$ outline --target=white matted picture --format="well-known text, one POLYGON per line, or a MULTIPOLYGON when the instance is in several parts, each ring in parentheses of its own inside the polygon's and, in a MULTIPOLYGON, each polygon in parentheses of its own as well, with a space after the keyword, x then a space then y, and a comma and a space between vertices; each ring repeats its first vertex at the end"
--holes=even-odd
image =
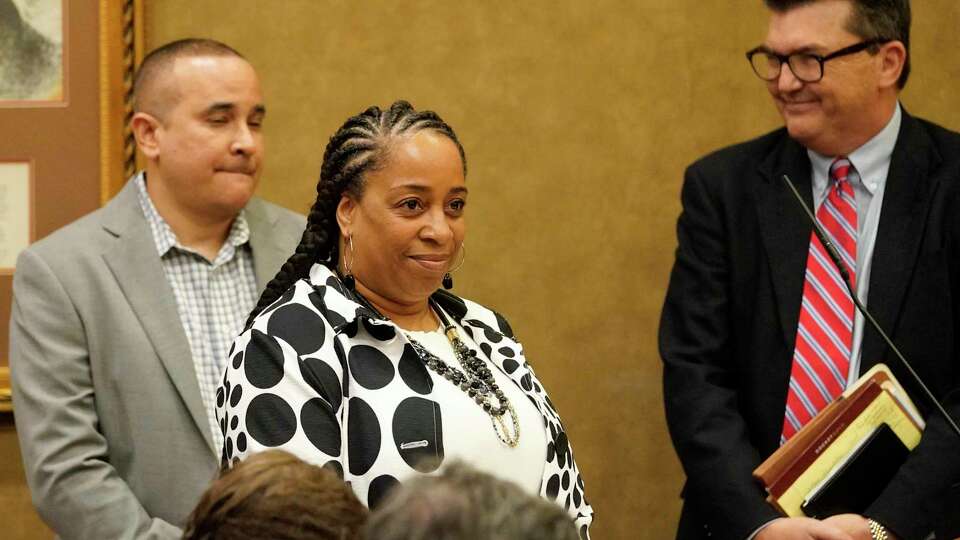
POLYGON ((21 251, 28 247, 32 236, 32 167, 30 162, 0 162, 0 274, 8 274, 13 271, 17 257, 21 251))
POLYGON ((0 106, 32 106, 64 102, 64 0, 0 0, 0 91, 0 106))

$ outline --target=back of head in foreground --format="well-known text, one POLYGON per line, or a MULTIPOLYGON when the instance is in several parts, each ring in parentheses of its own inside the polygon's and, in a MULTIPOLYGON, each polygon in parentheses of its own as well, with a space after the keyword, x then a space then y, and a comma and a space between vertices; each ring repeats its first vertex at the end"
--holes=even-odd
POLYGON ((184 535, 184 540, 358 540, 360 529, 366 520, 368 512, 345 483, 332 471, 307 463, 284 451, 270 450, 252 456, 228 470, 209 487, 188 520, 184 535))
POLYGON ((579 538, 574 524, 562 508, 542 498, 530 495, 514 484, 480 472, 460 462, 454 462, 444 468, 440 475, 417 477, 403 484, 372 514, 365 528, 365 540, 501 540, 514 539, 537 540, 575 540, 579 538))

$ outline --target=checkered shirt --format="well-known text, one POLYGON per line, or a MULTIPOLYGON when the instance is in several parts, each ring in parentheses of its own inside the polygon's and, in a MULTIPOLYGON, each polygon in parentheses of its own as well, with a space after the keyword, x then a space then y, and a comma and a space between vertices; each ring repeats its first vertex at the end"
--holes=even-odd
POLYGON ((224 369, 229 348, 235 338, 241 331, 246 318, 257 300, 257 287, 249 238, 249 228, 242 210, 234 221, 225 242, 214 260, 210 261, 196 251, 181 245, 173 231, 157 211, 146 190, 145 175, 141 172, 135 180, 138 190, 139 202, 150 227, 167 280, 174 292, 179 316, 189 342, 200 392, 216 448, 222 448, 223 438, 215 417, 215 393, 224 369))

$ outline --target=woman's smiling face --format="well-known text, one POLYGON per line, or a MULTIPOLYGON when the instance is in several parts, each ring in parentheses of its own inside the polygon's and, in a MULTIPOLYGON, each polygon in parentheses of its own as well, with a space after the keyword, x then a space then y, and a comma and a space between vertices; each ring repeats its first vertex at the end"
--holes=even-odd
POLYGON ((454 264, 465 235, 465 207, 467 196, 463 163, 457 145, 445 135, 427 129, 397 139, 389 144, 383 165, 366 173, 363 181, 362 196, 358 199, 344 193, 337 211, 337 218, 343 235, 352 239, 353 251, 347 243, 341 253, 341 268, 348 269, 360 284, 380 296, 402 304, 423 302, 439 287, 443 276, 454 264))

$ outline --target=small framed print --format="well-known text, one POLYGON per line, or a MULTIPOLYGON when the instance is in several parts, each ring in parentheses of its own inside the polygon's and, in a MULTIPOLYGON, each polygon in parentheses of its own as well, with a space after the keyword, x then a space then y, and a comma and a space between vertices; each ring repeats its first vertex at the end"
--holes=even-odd
POLYGON ((66 0, 0 0, 0 48, 3 52, 0 56, 0 107, 30 108, 35 107, 66 106, 66 74, 65 22, 66 0))
POLYGON ((33 166, 31 161, 0 161, 0 275, 12 275, 18 254, 28 247, 34 236, 33 225, 33 166))

